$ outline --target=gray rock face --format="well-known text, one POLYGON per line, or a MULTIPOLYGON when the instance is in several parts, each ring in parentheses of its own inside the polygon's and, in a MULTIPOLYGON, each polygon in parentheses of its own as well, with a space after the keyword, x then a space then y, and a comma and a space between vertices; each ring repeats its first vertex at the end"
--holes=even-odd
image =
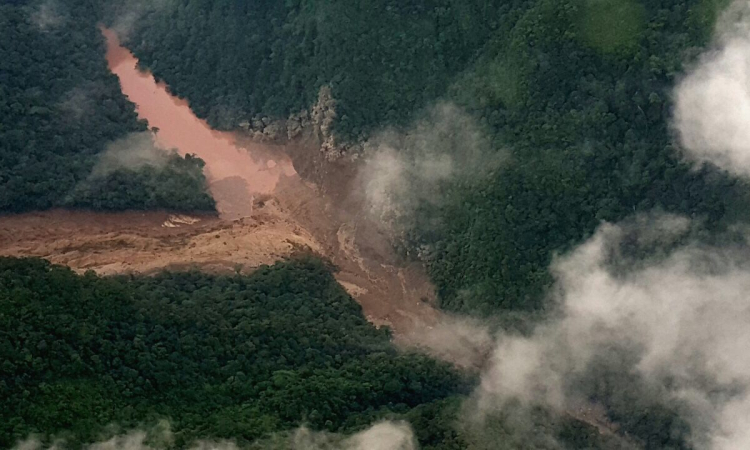
POLYGON ((354 161, 363 150, 363 142, 341 142, 337 137, 333 129, 335 121, 338 116, 336 110, 336 101, 333 97, 330 87, 324 85, 319 92, 317 103, 311 109, 310 115, 312 122, 315 127, 321 142, 320 150, 323 154, 326 161, 336 161, 343 157, 348 156, 354 161))
POLYGON ((319 150, 324 161, 334 162, 346 156, 355 161, 363 149, 363 142, 343 143, 335 136, 334 125, 338 116, 336 109, 337 103, 332 94, 330 86, 325 85, 320 88, 317 100, 309 109, 292 114, 286 119, 273 119, 266 116, 256 116, 249 120, 242 121, 239 125, 254 140, 261 142, 273 142, 282 143, 293 140, 307 131, 315 134, 321 144, 319 150))

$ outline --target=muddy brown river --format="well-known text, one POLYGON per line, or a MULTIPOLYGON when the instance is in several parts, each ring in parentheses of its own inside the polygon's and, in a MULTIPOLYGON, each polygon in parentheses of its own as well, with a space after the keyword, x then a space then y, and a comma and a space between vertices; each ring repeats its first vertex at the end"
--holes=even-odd
POLYGON ((235 219, 252 215, 253 199, 260 194, 269 194, 274 191, 281 177, 297 176, 289 159, 271 146, 254 143, 244 143, 240 147, 236 134, 214 130, 204 121, 194 115, 187 101, 171 96, 164 83, 157 83, 152 75, 137 68, 137 60, 130 51, 122 46, 116 34, 111 30, 102 27, 102 32, 107 41, 106 57, 110 70, 119 77, 122 91, 136 106, 138 116, 148 121, 150 128, 155 131, 157 144, 166 149, 176 149, 181 155, 194 154, 206 162, 205 171, 211 192, 216 201, 219 212, 223 218, 235 219))

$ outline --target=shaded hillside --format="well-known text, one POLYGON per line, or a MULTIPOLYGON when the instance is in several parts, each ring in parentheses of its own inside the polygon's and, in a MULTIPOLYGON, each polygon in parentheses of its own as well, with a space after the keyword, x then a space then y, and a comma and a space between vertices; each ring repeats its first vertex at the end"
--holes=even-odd
POLYGON ((95 11, 84 2, 29 1, 25 2, 3 2, 0 6, 0 148, 0 211, 15 211, 65 206, 113 209, 177 208, 182 209, 213 210, 213 202, 206 192, 201 162, 196 159, 171 158, 163 165, 140 168, 115 168, 104 175, 91 174, 101 154, 112 141, 146 129, 146 124, 137 120, 133 105, 121 94, 117 78, 106 68, 104 41, 96 27, 95 11))
MULTIPOLYGON (((499 8, 484 0, 458 1, 419 1, 403 2, 388 0, 365 2, 298 0, 283 2, 259 0, 248 2, 227 1, 181 1, 152 8, 133 26, 129 45, 144 66, 168 82, 173 92, 189 99, 196 113, 218 128, 232 128, 251 116, 264 115, 279 118, 308 107, 316 100, 320 86, 331 85, 339 116, 335 126, 338 133, 349 138, 357 138, 385 124, 403 125, 415 110, 442 95, 457 73, 463 70, 497 24, 497 19, 486 20, 513 9, 520 1, 513 1, 499 8)), ((113 22, 132 8, 121 2, 102 2, 106 5, 121 4, 112 17, 113 22)))

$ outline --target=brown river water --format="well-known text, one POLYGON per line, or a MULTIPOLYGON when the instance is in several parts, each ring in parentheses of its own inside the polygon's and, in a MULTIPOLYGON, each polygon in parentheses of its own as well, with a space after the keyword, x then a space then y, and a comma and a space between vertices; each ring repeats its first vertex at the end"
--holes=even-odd
POLYGON ((236 134, 213 130, 205 121, 196 117, 191 110, 187 101, 172 96, 164 83, 157 83, 151 74, 137 69, 137 60, 130 51, 122 46, 116 34, 111 30, 102 27, 102 32, 107 41, 107 60, 110 70, 119 77, 123 93, 136 105, 138 116, 147 120, 152 129, 157 128, 157 144, 166 149, 176 149, 181 155, 194 154, 206 162, 205 172, 211 193, 217 202, 217 208, 222 218, 235 219, 252 215, 253 199, 260 194, 269 194, 274 191, 281 177, 297 176, 290 160, 271 146, 248 142, 240 146, 236 134))

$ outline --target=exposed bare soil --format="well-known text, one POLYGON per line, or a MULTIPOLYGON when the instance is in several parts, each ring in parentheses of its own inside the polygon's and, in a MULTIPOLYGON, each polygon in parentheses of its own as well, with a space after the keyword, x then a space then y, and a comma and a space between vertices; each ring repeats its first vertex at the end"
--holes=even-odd
POLYGON ((366 219, 352 217, 343 221, 346 216, 339 208, 298 177, 288 177, 280 181, 276 194, 254 197, 252 216, 233 220, 224 219, 216 215, 183 215, 164 211, 112 213, 55 210, 0 217, 0 256, 36 256, 82 271, 93 270, 101 274, 141 273, 150 274, 163 270, 181 270, 196 268, 215 273, 249 272, 264 264, 272 264, 299 251, 310 251, 328 259, 340 269, 335 276, 344 288, 361 304, 367 319, 377 325, 389 325, 400 336, 408 335, 415 326, 432 323, 438 315, 429 303, 435 298, 422 266, 415 264, 398 264, 386 243, 369 244, 367 239, 373 232, 366 219))
POLYGON ((78 271, 93 270, 101 274, 138 273, 148 274, 165 269, 185 269, 193 267, 214 271, 248 271, 287 256, 296 248, 317 249, 314 239, 293 223, 261 213, 253 217, 231 222, 223 221, 213 215, 187 216, 161 212, 95 213, 56 210, 0 218, 0 253, 7 256, 36 256, 45 258, 56 264, 66 265, 78 271))

